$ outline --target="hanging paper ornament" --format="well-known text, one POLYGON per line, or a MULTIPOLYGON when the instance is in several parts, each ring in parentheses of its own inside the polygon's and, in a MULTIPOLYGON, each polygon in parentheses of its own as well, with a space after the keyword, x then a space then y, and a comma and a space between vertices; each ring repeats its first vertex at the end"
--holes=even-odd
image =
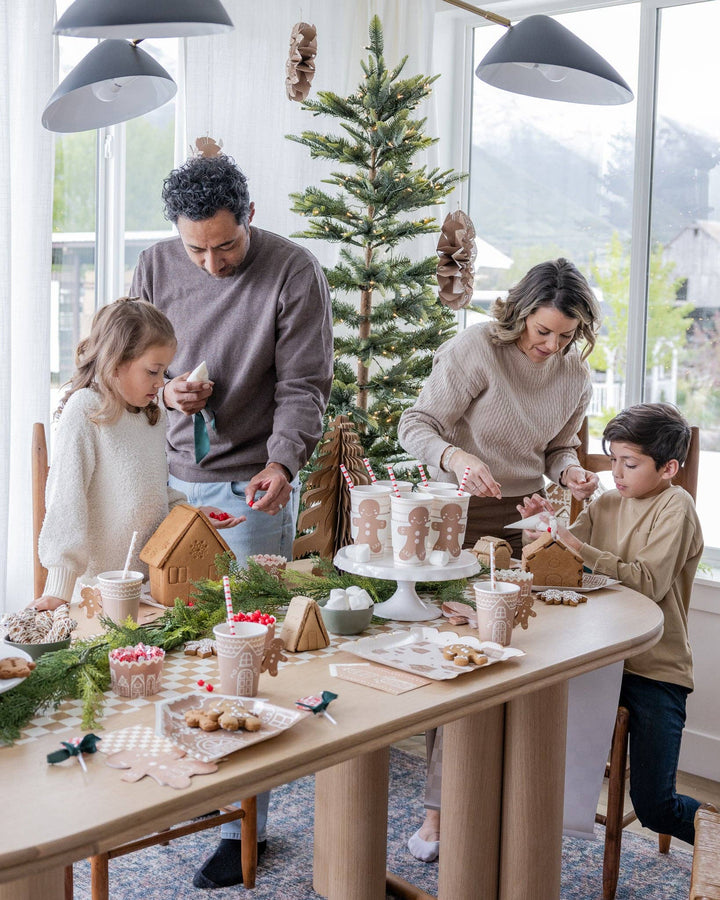
POLYGON ((476 256, 475 229, 471 219, 461 209, 447 215, 443 223, 437 249, 438 258, 437 273, 439 300, 447 307, 457 310, 468 306, 472 300, 474 277, 474 264, 476 256))
POLYGON ((195 139, 195 149, 191 149, 191 155, 198 157, 213 158, 222 155, 222 140, 217 142, 212 138, 208 136, 202 136, 195 139))
POLYGON ((286 91, 289 99, 299 102, 304 101, 308 95, 315 70, 314 60, 317 52, 316 26, 303 22, 299 22, 294 25, 291 33, 289 55, 286 65, 286 91))

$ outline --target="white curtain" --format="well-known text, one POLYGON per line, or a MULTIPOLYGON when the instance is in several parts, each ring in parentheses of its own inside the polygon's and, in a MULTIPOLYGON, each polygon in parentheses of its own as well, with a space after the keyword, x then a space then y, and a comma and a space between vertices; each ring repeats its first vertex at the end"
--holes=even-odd
POLYGON ((30 452, 32 423, 39 420, 48 424, 49 404, 50 289, 51 259, 53 159, 52 135, 41 127, 41 113, 53 89, 53 48, 54 0, 0 0, 0 235, 0 452, 0 561, 7 561, 0 571, 0 610, 16 610, 32 600, 32 524, 30 478, 30 452))
MULTIPOLYGON (((224 4, 236 28, 227 35, 186 40, 184 82, 186 101, 186 125, 183 158, 196 138, 206 134, 223 141, 223 150, 233 157, 249 179, 251 196, 256 205, 255 225, 287 236, 303 228, 303 219, 290 211, 289 193, 302 191, 307 185, 320 185, 323 178, 336 167, 321 160, 311 160, 308 149, 285 138, 288 133, 298 135, 304 130, 339 133, 339 122, 303 112, 299 103, 288 100, 285 91, 285 68, 292 26, 301 19, 317 26, 318 51, 310 98, 319 90, 328 90, 343 96, 351 92, 363 76, 359 60, 366 60, 370 17, 378 13, 384 29, 384 58, 390 69, 405 55, 409 56, 402 76, 432 75, 432 42, 435 0, 306 0, 300 7, 295 0, 265 0, 261 3, 248 3, 244 0, 225 0, 224 4)), ((337 249, 316 239, 305 244, 325 264, 332 264, 337 249)), ((426 104, 421 114, 429 117, 426 130, 435 135, 431 104, 426 104)))

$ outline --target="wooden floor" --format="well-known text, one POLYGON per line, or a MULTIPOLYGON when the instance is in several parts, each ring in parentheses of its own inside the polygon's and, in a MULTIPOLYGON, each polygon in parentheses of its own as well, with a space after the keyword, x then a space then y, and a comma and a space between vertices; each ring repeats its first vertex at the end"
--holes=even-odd
MULTIPOLYGON (((677 792, 694 797, 703 802, 708 802, 720 808, 720 783, 694 775, 678 771, 677 780, 677 792)), ((424 735, 417 735, 397 743, 395 746, 409 753, 425 758, 425 740, 424 735)), ((643 835, 653 840, 657 839, 655 833, 642 827, 636 819, 625 830, 643 835)), ((604 813, 606 804, 606 783, 599 801, 598 811, 604 813)), ((670 844, 685 849, 689 849, 689 845, 674 838, 670 844)), ((630 802, 628 797, 626 803, 626 811, 630 810, 630 802)))

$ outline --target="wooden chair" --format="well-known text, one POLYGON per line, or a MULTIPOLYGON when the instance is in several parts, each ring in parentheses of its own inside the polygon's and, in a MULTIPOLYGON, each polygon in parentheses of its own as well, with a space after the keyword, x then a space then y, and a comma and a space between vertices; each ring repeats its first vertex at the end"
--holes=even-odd
MULTIPOLYGON (((91 868, 91 900, 109 900, 109 860, 158 844, 167 845, 170 840, 222 825, 238 819, 242 819, 241 863, 244 887, 249 890, 255 887, 257 863, 257 840, 256 799, 254 796, 242 801, 242 807, 226 807, 203 818, 159 832, 144 838, 126 843, 90 858, 91 868)), ((34 589, 36 599, 43 594, 48 571, 41 565, 38 553, 38 540, 45 514, 45 492, 49 469, 45 429, 43 423, 34 423, 32 433, 32 463, 31 470, 32 482, 34 589)), ((65 900, 73 900, 73 868, 71 864, 65 868, 65 900)))
POLYGON ((695 843, 693 853, 693 859, 689 900, 720 900, 720 813, 701 807, 695 815, 695 843))
MULTIPOLYGON (((596 814, 595 821, 606 827, 603 870, 603 900, 614 900, 618 883, 622 836, 622 830, 637 818, 633 809, 624 814, 625 789, 628 773, 627 759, 628 749, 628 710, 621 706, 618 710, 613 733, 609 760, 606 767, 608 786, 607 815, 596 814)), ((672 482, 683 487, 695 500, 696 496, 699 467, 699 429, 693 425, 687 458, 672 482)), ((592 454, 588 452, 588 421, 586 416, 578 434, 580 445, 577 449, 578 459, 585 469, 596 473, 611 470, 610 458, 604 454, 592 454)), ((671 839, 669 835, 659 834, 658 839, 660 853, 669 853, 671 839)), ((583 507, 583 502, 573 498, 571 504, 571 522, 575 519, 583 507)))

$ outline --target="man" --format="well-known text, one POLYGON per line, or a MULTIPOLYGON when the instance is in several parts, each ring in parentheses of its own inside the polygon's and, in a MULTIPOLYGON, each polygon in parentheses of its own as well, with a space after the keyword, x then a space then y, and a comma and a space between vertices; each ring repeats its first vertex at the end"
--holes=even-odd
MULTIPOLYGON (((171 486, 185 493, 192 505, 219 507, 234 516, 247 516, 246 524, 223 533, 241 565, 252 554, 279 554, 291 559, 299 499, 298 473, 319 441, 332 378, 333 352, 331 307, 327 283, 319 263, 309 252, 281 236, 251 226, 255 206, 250 201, 246 178, 229 156, 193 157, 169 175, 162 188, 166 217, 175 224, 180 236, 159 242, 140 254, 130 293, 150 301, 167 314, 177 333, 178 349, 162 393, 169 419, 167 444, 171 486), (205 360, 210 380, 188 381, 188 375, 205 360)), ((241 883, 239 823, 222 826, 220 846, 195 875, 194 886, 209 888, 241 883)), ((258 844, 263 851, 269 794, 258 796, 258 844)))

